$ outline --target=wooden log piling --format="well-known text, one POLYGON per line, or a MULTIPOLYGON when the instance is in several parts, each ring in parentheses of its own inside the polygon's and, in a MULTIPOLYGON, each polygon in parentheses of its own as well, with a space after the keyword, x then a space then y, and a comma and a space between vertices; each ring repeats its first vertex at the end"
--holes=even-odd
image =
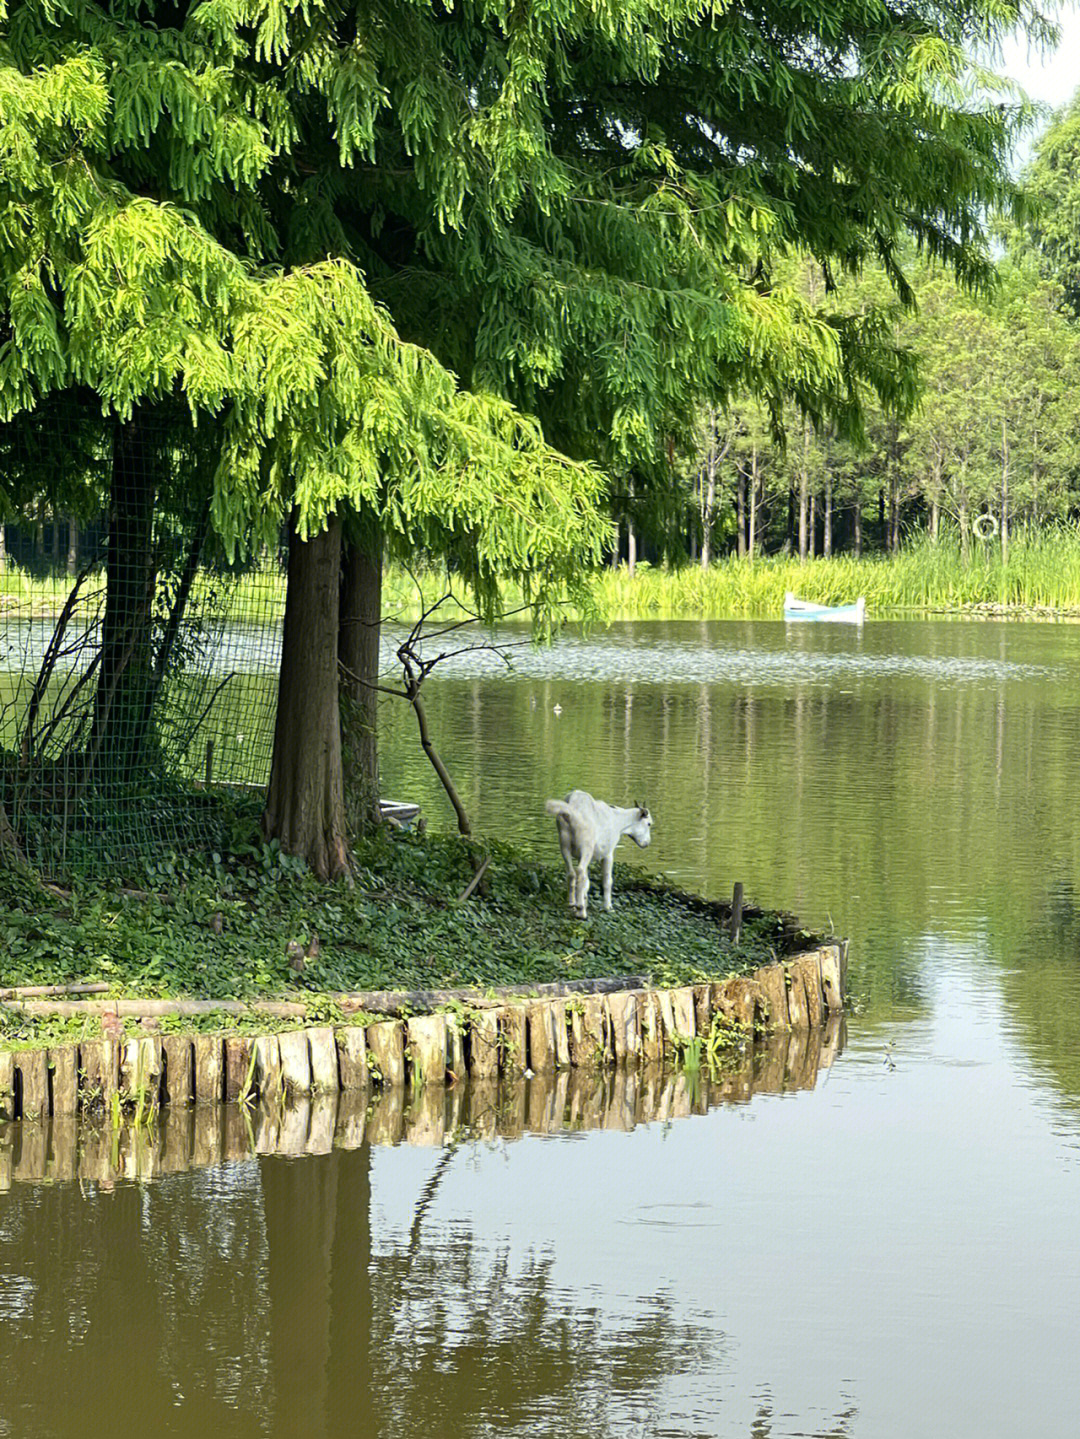
POLYGON ((615 1059, 611 1032, 610 1013, 606 996, 589 996, 582 1001, 583 1025, 583 1059, 585 1067, 596 1068, 605 1066, 615 1059))
POLYGON ((76 1114, 78 1107, 78 1074, 77 1051, 75 1045, 64 1045, 49 1048, 48 1062, 51 1073, 51 1112, 53 1116, 70 1116, 76 1114))
POLYGON ((800 967, 794 963, 790 963, 785 966, 790 1027, 794 1031, 802 1031, 809 1027, 809 1012, 804 975, 800 967))
POLYGON ((786 1029, 790 1027, 787 986, 785 973, 782 964, 776 963, 759 969, 755 977, 763 992, 765 1003, 767 1024, 773 1028, 786 1029))
POLYGON ((362 1026, 354 1025, 337 1030, 336 1038, 338 1057, 339 1082, 342 1091, 352 1091, 366 1088, 369 1080, 366 1039, 366 1031, 362 1026))
POLYGON ((529 1002, 526 1008, 528 1056, 528 1066, 534 1073, 541 1074, 552 1072, 557 1064, 557 1046, 554 1021, 550 1003, 543 1000, 529 1002))
POLYGON ((283 1092, 279 1036, 275 1035, 257 1036, 254 1042, 255 1065, 254 1074, 256 1088, 260 1097, 265 1100, 279 1100, 283 1092))
POLYGON ((696 1028, 694 991, 690 986, 671 990, 672 1007, 676 1039, 686 1041, 693 1039, 697 1033, 696 1028))
POLYGON ((822 984, 820 953, 814 952, 794 961, 792 966, 800 971, 803 977, 807 1008, 807 1026, 811 1029, 819 1028, 823 1022, 825 1007, 822 984))
POLYGON ((10 1051, 0 1051, 0 1121, 14 1121, 17 1116, 16 1112, 14 1068, 14 1054, 10 1051))
POLYGON ((85 1041, 80 1045, 81 1101, 91 1106, 101 1103, 107 1110, 111 1105, 113 1095, 117 1093, 119 1081, 119 1058, 117 1043, 110 1039, 85 1041))
POLYGON ((831 945, 823 948, 820 953, 821 984, 826 1008, 830 1016, 843 1013, 843 987, 841 975, 841 945, 831 945))
MULTIPOLYGON (((486 1081, 496 1079, 499 1067, 499 1012, 494 1008, 482 1008, 474 1014, 470 1028, 470 1053, 469 1072, 472 1080, 486 1081)), ((523 1035, 520 1053, 524 1060, 526 1049, 523 1035)))
POLYGON ((636 1066, 641 1056, 641 1027, 637 995, 631 992, 609 996, 607 1002, 611 1028, 613 1052, 616 1064, 636 1066))
POLYGON ((447 1034, 445 1014, 437 1013, 432 1015, 412 1016, 406 1021, 407 1049, 412 1077, 415 1083, 426 1085, 444 1085, 447 1065, 447 1034))
POLYGON ((369 1070, 377 1070, 380 1084, 388 1088, 400 1087, 405 1082, 405 1061, 402 1024, 395 1020, 385 1020, 369 1025, 366 1033, 368 1054, 369 1070))
POLYGON ((25 1119, 46 1120, 49 1114, 49 1091, 47 1057, 45 1049, 18 1052, 15 1061, 15 1071, 21 1082, 21 1117, 25 1119))
POLYGON ((306 1030, 309 1049, 312 1091, 318 1094, 337 1093, 339 1089, 338 1051, 333 1030, 328 1027, 319 1027, 306 1030))
POLYGON ((477 1139, 517 1140, 527 1133, 547 1135, 565 1128, 628 1132, 638 1125, 694 1118, 721 1104, 744 1104, 756 1093, 812 1089, 842 1042, 843 1019, 838 1016, 818 1030, 780 1031, 773 1040, 747 1052, 737 1067, 715 1078, 702 1071, 692 1084, 688 1075, 656 1064, 622 1065, 614 1069, 564 1069, 528 1079, 509 1077, 445 1089, 436 1084, 379 1090, 370 1103, 367 1090, 298 1092, 282 1103, 271 1097, 249 1109, 236 1105, 167 1106, 156 1125, 132 1123, 124 1117, 116 1130, 111 1115, 86 1119, 71 1115, 0 1125, 0 1193, 15 1183, 61 1182, 77 1178, 107 1187, 122 1179, 138 1182, 226 1161, 244 1161, 253 1154, 326 1155, 335 1147, 356 1149, 363 1144, 442 1146, 462 1131, 477 1139))
MULTIPOLYGON (((141 1032, 37 1050, 0 1051, 0 1122, 36 1115, 61 1117, 96 1106, 111 1111, 115 1101, 142 1112, 240 1100, 281 1104, 288 1096, 317 1096, 401 1087, 407 1079, 442 1092, 468 1075, 475 1085, 523 1074, 527 1066, 537 1075, 643 1067, 677 1056, 695 1036, 707 1037, 715 1014, 725 1015, 755 1033, 766 1027, 816 1034, 842 1013, 846 944, 835 943, 721 982, 661 990, 593 984, 592 992, 565 994, 566 986, 547 986, 542 996, 476 1004, 368 1023, 297 1028, 270 1035, 227 1034, 165 1035, 141 1032)), ((294 1118, 284 1141, 290 1146, 328 1143, 322 1108, 317 1132, 298 1137, 294 1118)), ((787 1086, 797 1085, 804 1071, 805 1042, 789 1050, 787 1086)), ((823 1034, 809 1049, 827 1066, 836 1042, 823 1034)), ((383 1142, 390 1142, 394 1108, 384 1112, 383 1142)), ((448 1121, 435 1122, 433 1109, 423 1123, 433 1134, 448 1121)), ((267 1130, 257 1138, 260 1145, 279 1143, 267 1130)), ((537 1125, 554 1123, 550 1113, 533 1117, 537 1125)), ((142 1161, 128 1158, 139 1172, 142 1161)))
POLYGON ((465 1049, 465 1027, 463 1018, 457 1012, 446 1013, 446 1044, 445 1079, 447 1084, 457 1084, 465 1079, 467 1072, 465 1049))
POLYGON ((162 1056, 163 1070, 162 1103, 171 1106, 190 1105, 194 1099, 194 1063, 192 1042, 190 1036, 168 1035, 162 1038, 162 1056))
POLYGON ((642 1060, 646 1063, 660 1062, 664 1052, 664 1035, 661 1012, 658 996, 655 992, 647 990, 638 991, 640 1025, 642 1045, 642 1060))
POLYGON ((500 1067, 503 1073, 514 1075, 524 1074, 528 1061, 528 1022, 526 1007, 520 1003, 506 1005, 494 1011, 497 1018, 500 1067))
POLYGON ((223 1037, 219 1034, 198 1034, 192 1040, 195 1080, 195 1099, 198 1104, 217 1104, 222 1100, 224 1080, 224 1054, 223 1037))

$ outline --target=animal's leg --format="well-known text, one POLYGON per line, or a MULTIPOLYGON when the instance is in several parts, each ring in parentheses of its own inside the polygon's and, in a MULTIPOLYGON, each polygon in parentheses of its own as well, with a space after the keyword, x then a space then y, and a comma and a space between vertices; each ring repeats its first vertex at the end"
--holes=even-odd
POLYGON ((569 896, 568 901, 571 911, 576 912, 576 869, 571 850, 571 836, 569 824, 561 817, 556 821, 560 847, 566 868, 569 888, 569 896))
POLYGON ((587 896, 589 888, 588 867, 584 859, 579 864, 577 871, 577 915, 583 919, 587 918, 587 896))
POLYGON ((612 890, 613 854, 609 854, 602 859, 602 882, 603 908, 608 911, 612 909, 612 890))

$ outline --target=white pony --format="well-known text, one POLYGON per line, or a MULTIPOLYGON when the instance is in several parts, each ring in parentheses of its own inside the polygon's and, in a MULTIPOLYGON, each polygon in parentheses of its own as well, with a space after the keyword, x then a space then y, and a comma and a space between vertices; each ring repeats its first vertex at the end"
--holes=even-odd
POLYGON ((563 801, 551 799, 546 802, 545 811, 556 818, 560 846, 567 869, 569 884, 569 904, 573 913, 583 919, 587 917, 588 869, 594 858, 599 857, 602 863, 603 909, 611 910, 612 867, 614 851, 623 834, 629 835, 640 848, 650 844, 652 818, 644 804, 628 808, 614 807, 595 799, 586 792, 575 789, 563 801))

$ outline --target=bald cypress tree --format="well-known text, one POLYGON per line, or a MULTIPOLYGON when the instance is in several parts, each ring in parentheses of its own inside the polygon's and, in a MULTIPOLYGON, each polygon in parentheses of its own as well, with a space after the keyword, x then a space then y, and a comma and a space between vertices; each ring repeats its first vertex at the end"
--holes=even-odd
MULTIPOLYGON (((445 4, 442 0, 215 0, 170 4, 124 0, 11 0, 0 12, 0 421, 57 389, 85 386, 127 427, 145 404, 182 397, 194 420, 214 416, 222 434, 211 514, 226 542, 271 534, 289 516, 294 538, 282 692, 336 684, 341 602, 326 554, 340 521, 347 551, 451 553, 488 608, 503 577, 520 579, 539 607, 598 557, 606 534, 600 471, 661 493, 700 406, 749 388, 779 413, 785 399, 853 434, 868 390, 900 408, 914 395, 913 366, 875 314, 845 315, 832 280, 875 255, 907 299, 897 242, 908 234, 973 287, 990 275, 981 226, 988 209, 1016 205, 1003 162, 1023 108, 975 87, 966 49, 1019 23, 1040 30, 1036 12, 987 0, 915 0, 900 13, 862 0, 825 0, 817 7, 631 0, 622 5, 445 4), (817 308, 781 281, 780 263, 797 248, 824 266, 831 294, 817 308)), ((329 875, 346 867, 337 695, 321 692, 307 708, 281 704, 265 830, 329 875)))

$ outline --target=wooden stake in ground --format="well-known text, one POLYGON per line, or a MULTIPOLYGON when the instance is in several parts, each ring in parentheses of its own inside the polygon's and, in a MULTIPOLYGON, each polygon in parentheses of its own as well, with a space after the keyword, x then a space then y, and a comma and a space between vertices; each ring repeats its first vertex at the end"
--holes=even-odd
POLYGON ((741 931, 744 889, 742 882, 736 882, 734 886, 730 922, 730 932, 732 944, 738 946, 741 939, 741 931))

